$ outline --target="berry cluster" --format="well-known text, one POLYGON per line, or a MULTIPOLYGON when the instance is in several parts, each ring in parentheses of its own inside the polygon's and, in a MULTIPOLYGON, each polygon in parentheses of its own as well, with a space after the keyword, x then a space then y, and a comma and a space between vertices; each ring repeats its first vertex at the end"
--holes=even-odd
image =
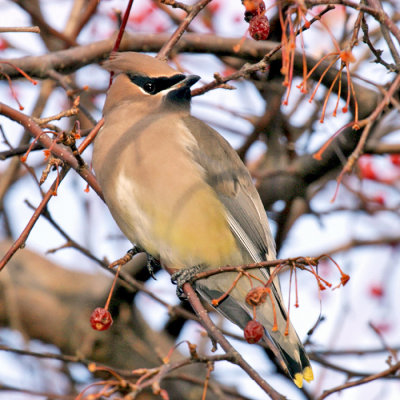
POLYGON ((245 7, 245 12, 244 17, 245 21, 249 23, 249 33, 252 38, 256 40, 265 40, 269 37, 270 27, 268 19, 265 15, 265 4, 263 0, 242 0, 242 3, 245 7))

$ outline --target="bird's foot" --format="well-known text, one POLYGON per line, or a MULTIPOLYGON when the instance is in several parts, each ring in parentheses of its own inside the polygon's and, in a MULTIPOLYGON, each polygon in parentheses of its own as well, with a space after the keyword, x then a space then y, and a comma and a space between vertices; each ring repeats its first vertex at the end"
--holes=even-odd
POLYGON ((110 263, 110 267, 113 267, 117 265, 123 265, 130 261, 134 256, 140 253, 146 253, 147 258, 147 262, 146 266, 150 275, 153 279, 156 279, 154 274, 154 270, 159 268, 161 267, 160 262, 156 258, 149 254, 143 249, 139 246, 135 245, 130 249, 128 250, 125 256, 116 261, 111 264, 110 263))
POLYGON ((146 253, 147 258, 147 262, 146 266, 151 277, 156 280, 156 278, 154 274, 154 270, 157 269, 161 268, 161 266, 160 261, 148 253, 143 249, 140 246, 134 245, 134 247, 127 252, 133 256, 139 253, 146 253))
POLYGON ((150 275, 155 281, 156 279, 156 278, 154 274, 154 270, 157 269, 157 270, 161 268, 161 266, 160 261, 151 255, 147 253, 147 268, 150 275))
POLYGON ((206 267, 203 265, 198 265, 190 267, 181 269, 171 275, 171 282, 177 285, 176 294, 180 300, 185 300, 186 297, 183 291, 183 285, 186 283, 192 283, 193 279, 198 273, 203 271, 206 267))

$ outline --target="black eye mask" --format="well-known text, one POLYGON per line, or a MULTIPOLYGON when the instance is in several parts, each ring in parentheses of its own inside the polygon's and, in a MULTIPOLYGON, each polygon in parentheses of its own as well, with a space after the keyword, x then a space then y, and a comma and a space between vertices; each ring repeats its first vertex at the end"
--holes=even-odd
POLYGON ((139 75, 127 74, 131 82, 142 88, 143 90, 152 95, 156 94, 159 92, 169 88, 186 78, 184 74, 178 74, 171 77, 165 77, 151 78, 139 75))

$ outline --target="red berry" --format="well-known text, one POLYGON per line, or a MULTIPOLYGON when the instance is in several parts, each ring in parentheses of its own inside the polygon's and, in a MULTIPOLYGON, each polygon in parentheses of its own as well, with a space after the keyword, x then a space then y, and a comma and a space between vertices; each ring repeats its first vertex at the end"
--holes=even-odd
POLYGON ((373 165, 371 161, 369 160, 364 161, 366 162, 362 162, 358 165, 360 165, 360 170, 362 178, 372 180, 377 180, 377 176, 373 167, 373 165))
POLYGON ((93 311, 91 315, 90 320, 91 325, 94 330, 102 331, 106 330, 112 325, 113 321, 111 315, 109 311, 101 307, 98 307, 93 311))
POLYGON ((248 343, 252 344, 256 343, 263 337, 264 333, 264 329, 262 325, 256 320, 252 320, 247 323, 247 324, 244 330, 244 337, 248 343))
POLYGON ((8 48, 9 47, 9 43, 5 40, 1 38, 0 39, 0 50, 4 50, 8 48))
POLYGON ((215 13, 220 9, 221 5, 219 2, 214 0, 214 1, 209 4, 208 7, 208 8, 213 15, 215 13))
POLYGON ((400 167, 400 154, 391 154, 390 157, 391 163, 396 166, 399 167, 400 167))
POLYGON ((255 17, 250 21, 249 26, 249 33, 252 38, 256 40, 265 40, 268 38, 270 30, 270 26, 267 17, 263 15, 260 15, 255 17))
POLYGON ((386 205, 385 204, 385 198, 384 194, 379 194, 375 195, 372 199, 372 201, 382 206, 386 205))
POLYGON ((369 294, 372 296, 370 297, 381 298, 384 296, 384 290, 382 286, 378 284, 374 284, 369 287, 369 294))

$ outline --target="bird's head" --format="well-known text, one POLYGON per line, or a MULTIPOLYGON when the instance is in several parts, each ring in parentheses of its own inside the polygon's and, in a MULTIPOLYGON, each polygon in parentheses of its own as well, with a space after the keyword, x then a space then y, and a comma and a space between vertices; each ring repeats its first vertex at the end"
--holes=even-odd
POLYGON ((154 109, 165 106, 189 107, 191 97, 190 92, 190 88, 201 78, 196 75, 191 75, 187 76, 174 69, 165 62, 144 54, 132 52, 115 53, 102 65, 107 69, 114 72, 115 76, 112 84, 109 90, 103 111, 104 114, 115 106, 120 104, 122 101, 126 101, 154 109))

